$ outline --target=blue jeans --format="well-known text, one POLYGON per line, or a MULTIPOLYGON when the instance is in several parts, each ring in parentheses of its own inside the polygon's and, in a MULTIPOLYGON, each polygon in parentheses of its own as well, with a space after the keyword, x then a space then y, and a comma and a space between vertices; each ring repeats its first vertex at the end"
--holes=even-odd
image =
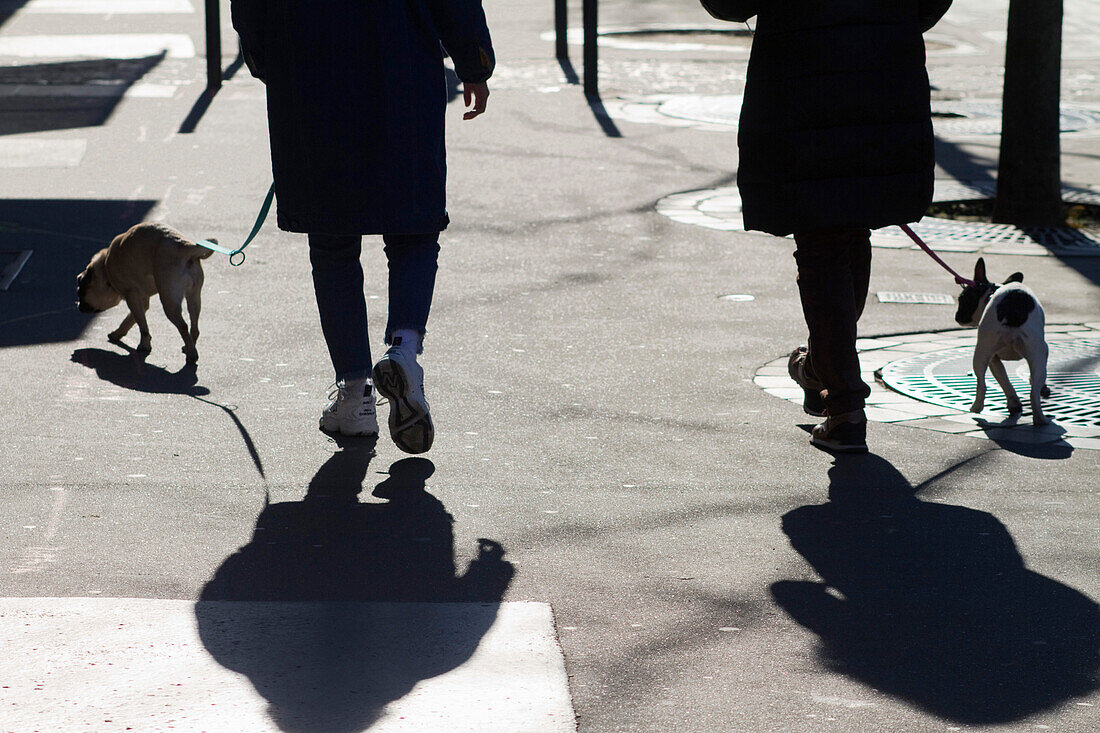
MULTIPOLYGON (((322 330, 338 381, 369 377, 373 366, 369 343, 363 269, 360 260, 362 237, 358 235, 309 234, 308 238, 313 280, 322 330)), ((389 344, 394 331, 404 329, 416 331, 423 338, 433 296, 439 251, 438 232, 422 234, 390 234, 383 237, 388 264, 389 315, 384 341, 389 344)))

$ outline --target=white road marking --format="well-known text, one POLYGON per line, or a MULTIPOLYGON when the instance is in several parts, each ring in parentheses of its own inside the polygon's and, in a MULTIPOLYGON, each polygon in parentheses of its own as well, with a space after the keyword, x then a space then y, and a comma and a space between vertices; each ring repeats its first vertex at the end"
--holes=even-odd
POLYGON ((99 34, 95 35, 36 35, 0 37, 0 56, 24 58, 59 58, 74 59, 78 58, 117 59, 142 58, 156 56, 163 52, 170 58, 191 58, 196 55, 192 38, 186 34, 99 34))
POLYGON ((21 9, 21 13, 42 14, 91 14, 104 15, 127 14, 187 14, 196 12, 189 0, 31 0, 21 9))
POLYGON ((93 98, 115 98, 119 97, 168 99, 174 97, 180 87, 172 84, 138 83, 127 86, 124 82, 112 83, 77 85, 46 84, 42 85, 18 84, 0 85, 0 99, 10 97, 39 97, 62 98, 70 97, 93 98))
POLYGON ((69 168, 78 166, 84 157, 87 147, 87 141, 82 139, 41 139, 18 135, 0 137, 0 168, 69 168))
POLYGON ((51 731, 95 730, 102 733, 127 730, 225 731, 278 732, 297 721, 347 731, 371 729, 372 733, 572 733, 576 730, 563 659, 557 645, 550 606, 538 603, 261 603, 95 598, 0 598, 0 677, 4 684, 4 729, 51 731))

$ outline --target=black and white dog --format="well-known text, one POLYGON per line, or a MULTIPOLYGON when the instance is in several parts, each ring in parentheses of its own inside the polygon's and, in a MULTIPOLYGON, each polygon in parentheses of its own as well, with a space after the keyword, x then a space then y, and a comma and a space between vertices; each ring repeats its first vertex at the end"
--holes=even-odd
POLYGON ((1050 395, 1046 384, 1048 349, 1044 334, 1045 320, 1044 310, 1032 290, 1022 284, 1023 275, 1018 272, 1008 277, 1002 286, 992 283, 987 279, 984 260, 980 257, 975 265, 974 284, 965 286, 959 297, 959 306, 955 319, 960 325, 978 327, 977 340, 973 363, 976 385, 976 397, 970 409, 975 413, 983 411, 986 391, 985 373, 987 366, 1003 390, 1009 413, 1022 412, 1022 404, 1008 378, 1003 361, 1027 360, 1030 372, 1030 396, 1034 425, 1045 425, 1048 421, 1042 411, 1040 397, 1050 395))

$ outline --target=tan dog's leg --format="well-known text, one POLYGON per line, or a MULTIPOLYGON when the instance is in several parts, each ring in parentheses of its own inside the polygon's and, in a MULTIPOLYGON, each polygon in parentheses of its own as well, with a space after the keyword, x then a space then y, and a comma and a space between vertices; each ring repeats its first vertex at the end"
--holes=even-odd
POLYGON ((125 298, 130 314, 120 327, 112 336, 120 332, 124 335, 130 329, 126 322, 132 320, 139 326, 140 338, 139 344, 136 350, 141 353, 149 353, 151 349, 151 335, 147 324, 146 313, 149 307, 149 298, 139 294, 129 293, 125 298), (125 331, 122 326, 126 326, 125 331))
POLYGON ((1022 412, 1022 403, 1011 383, 1008 377, 1006 370, 1000 357, 994 354, 990 362, 990 370, 1004 393, 1006 398, 1007 411, 1011 414, 1022 412))
POLYGON ((136 318, 129 312, 122 322, 116 330, 108 334, 108 340, 115 342, 120 342, 136 323, 136 318))
POLYGON ((160 298, 163 309, 167 318, 178 330, 184 342, 182 350, 189 362, 197 361, 198 355, 194 340, 184 320, 182 311, 183 297, 182 289, 174 286, 172 290, 160 290, 160 298))
POLYGON ((196 260, 194 263, 195 271, 193 277, 193 284, 186 296, 187 309, 191 327, 190 331, 192 342, 196 344, 199 337, 198 321, 201 310, 201 291, 204 281, 204 274, 200 263, 196 260))

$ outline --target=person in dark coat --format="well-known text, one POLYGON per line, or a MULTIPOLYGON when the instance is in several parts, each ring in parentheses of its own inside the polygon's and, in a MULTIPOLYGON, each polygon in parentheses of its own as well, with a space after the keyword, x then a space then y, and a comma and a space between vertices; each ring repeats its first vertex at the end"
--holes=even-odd
POLYGON ((323 430, 351 435, 376 435, 375 388, 390 400, 390 434, 400 449, 416 454, 430 449, 434 432, 418 363, 436 278, 439 232, 447 226, 444 124, 448 90, 443 54, 449 55, 462 85, 468 120, 484 112, 495 56, 480 0, 406 0, 374 4, 357 0, 231 0, 232 18, 249 71, 266 84, 271 155, 280 229, 307 234, 321 326, 335 371, 337 389, 319 424, 323 430), (384 336, 389 350, 372 370, 360 253, 362 235, 383 235, 389 270, 389 318, 384 336))
POLYGON ((870 286, 870 229, 920 220, 932 200, 935 167, 929 86, 922 33, 932 27, 949 8, 951 0, 855 0, 766 2, 762 0, 700 0, 713 17, 740 23, 757 16, 738 133, 739 165, 737 177, 745 228, 795 238, 799 292, 809 332, 808 347, 797 348, 790 356, 791 375, 805 389, 805 412, 828 418, 812 430, 811 442, 832 451, 867 451, 865 405, 870 388, 862 381, 856 347, 856 327, 870 286))

